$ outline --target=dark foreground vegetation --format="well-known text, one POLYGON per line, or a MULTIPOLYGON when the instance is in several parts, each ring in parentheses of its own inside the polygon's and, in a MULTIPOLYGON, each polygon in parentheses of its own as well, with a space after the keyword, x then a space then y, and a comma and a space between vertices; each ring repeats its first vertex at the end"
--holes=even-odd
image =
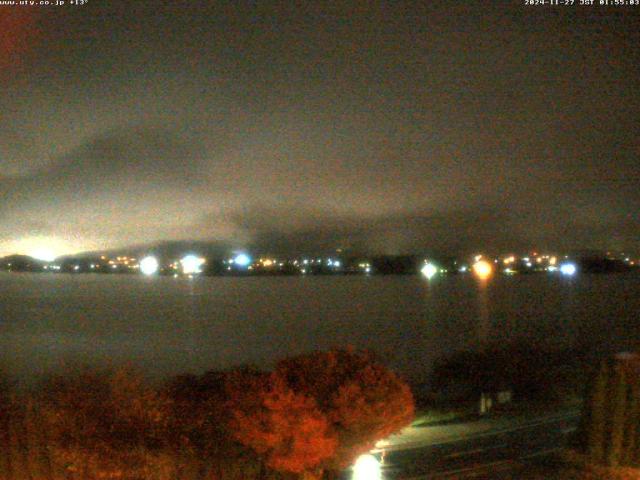
POLYGON ((486 345, 482 349, 461 351, 436 360, 427 385, 423 388, 416 387, 415 392, 419 406, 427 408, 431 406, 437 407, 450 406, 467 403, 472 400, 475 404, 482 394, 494 395, 501 391, 509 391, 516 402, 533 402, 554 405, 573 403, 582 399, 585 393, 585 386, 597 367, 599 353, 590 348, 583 346, 574 348, 533 346, 527 343, 495 344, 486 345))
POLYGON ((640 354, 625 353, 602 361, 597 372, 590 381, 580 431, 579 444, 590 462, 608 467, 640 467, 640 354))
POLYGON ((334 478, 360 454, 371 449, 376 442, 410 423, 414 413, 413 397, 409 388, 400 378, 377 362, 370 354, 350 349, 341 349, 304 355, 282 360, 270 373, 250 368, 176 377, 159 387, 148 385, 139 374, 128 368, 101 371, 87 370, 54 377, 28 393, 15 393, 4 385, 0 394, 0 480, 82 480, 105 479, 139 480, 270 479, 309 479, 334 478))
POLYGON ((622 353, 603 359, 597 365, 588 381, 580 425, 571 448, 531 468, 527 474, 520 477, 526 480, 551 479, 584 480, 640 480, 640 355, 636 353, 622 353))

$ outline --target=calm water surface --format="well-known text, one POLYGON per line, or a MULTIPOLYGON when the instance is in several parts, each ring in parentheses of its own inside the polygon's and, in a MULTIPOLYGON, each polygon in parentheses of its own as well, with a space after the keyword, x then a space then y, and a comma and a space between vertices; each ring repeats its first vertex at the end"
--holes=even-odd
POLYGON ((59 368, 67 362, 132 362, 155 376, 225 367, 249 362, 267 367, 284 355, 348 344, 377 351, 387 363, 415 381, 422 377, 437 357, 460 349, 477 347, 485 342, 522 339, 539 344, 574 345, 588 343, 602 349, 626 349, 640 344, 640 276, 633 274, 611 275, 580 275, 571 279, 548 275, 497 276, 484 283, 466 275, 446 276, 428 282, 419 276, 345 277, 198 278, 194 279, 116 275, 57 275, 1 273, 0 278, 0 365, 17 376, 32 378, 59 368))

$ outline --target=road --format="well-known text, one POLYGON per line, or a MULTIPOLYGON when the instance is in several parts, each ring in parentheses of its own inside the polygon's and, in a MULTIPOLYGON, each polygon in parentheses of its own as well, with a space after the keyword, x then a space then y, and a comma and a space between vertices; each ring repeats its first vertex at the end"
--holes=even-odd
MULTIPOLYGON (((471 422, 464 425, 466 434, 448 438, 440 435, 439 439, 434 439, 428 430, 433 427, 424 426, 424 436, 414 430, 409 436, 410 441, 402 441, 402 434, 373 452, 378 458, 382 458, 383 474, 384 479, 406 480, 477 477, 494 478, 522 467, 526 463, 560 450, 567 442, 569 434, 576 430, 579 417, 578 411, 568 411, 562 413, 535 418, 525 418, 497 421, 492 427, 490 421, 475 425, 471 422)), ((457 427, 449 427, 455 432, 457 427)))

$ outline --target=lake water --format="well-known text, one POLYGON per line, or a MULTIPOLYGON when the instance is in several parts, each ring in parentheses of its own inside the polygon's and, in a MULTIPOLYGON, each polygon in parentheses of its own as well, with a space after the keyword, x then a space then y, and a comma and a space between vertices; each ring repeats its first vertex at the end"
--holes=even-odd
POLYGON ((572 279, 553 275, 497 276, 483 283, 468 275, 445 276, 428 281, 420 276, 374 276, 223 278, 181 278, 120 275, 16 274, 2 273, 0 277, 0 363, 8 372, 22 378, 33 378, 71 363, 133 362, 155 377, 190 371, 195 373, 245 363, 269 366, 277 359, 290 354, 348 344, 376 351, 389 365, 415 381, 423 377, 436 357, 495 341, 524 340, 536 344, 573 345, 587 343, 603 350, 628 349, 640 345, 640 276, 633 274, 609 275, 578 275, 572 279))

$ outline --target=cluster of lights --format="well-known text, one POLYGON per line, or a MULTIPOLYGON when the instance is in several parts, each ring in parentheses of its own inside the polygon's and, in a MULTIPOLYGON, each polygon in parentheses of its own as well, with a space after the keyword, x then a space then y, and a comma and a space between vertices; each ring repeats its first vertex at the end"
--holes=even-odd
POLYGON ((362 262, 364 263, 359 263, 358 267, 360 267, 358 268, 366 273, 370 273, 371 271, 371 265, 370 263, 362 262))
MULTIPOLYGON (((420 272, 426 279, 432 279, 439 273, 446 273, 450 271, 463 273, 469 271, 481 279, 487 279, 497 271, 507 274, 514 274, 522 272, 557 272, 564 276, 573 276, 580 272, 577 264, 572 262, 567 255, 562 256, 546 255, 531 252, 525 256, 510 254, 498 257, 489 257, 481 254, 473 255, 473 262, 460 264, 455 261, 450 269, 440 268, 435 262, 427 261, 420 267, 420 272)), ((162 265, 155 256, 147 256, 138 261, 135 257, 121 256, 108 258, 104 255, 90 263, 79 261, 62 266, 50 260, 43 268, 49 271, 58 271, 62 270, 75 272, 92 271, 126 271, 137 270, 146 275, 154 275, 166 270, 175 275, 183 274, 190 276, 202 273, 206 262, 205 258, 189 254, 169 265, 162 265)), ((297 271, 302 274, 331 271, 337 272, 343 269, 348 273, 372 273, 373 269, 369 260, 359 261, 352 265, 345 265, 338 259, 327 257, 299 257, 295 259, 277 258, 270 256, 254 260, 247 253, 239 251, 223 262, 228 270, 274 270, 286 265, 295 266, 297 271)), ((638 264, 628 254, 614 255, 607 251, 608 259, 618 258, 628 265, 638 264)), ((53 258, 43 250, 39 251, 33 250, 33 256, 40 259, 53 258)))
MULTIPOLYGON (((493 275, 495 269, 494 264, 501 262, 505 266, 502 272, 509 275, 518 273, 518 268, 514 265, 519 262, 528 268, 534 268, 551 272, 559 271, 564 275, 572 276, 577 272, 577 268, 574 263, 566 262, 561 265, 557 265, 558 261, 557 257, 548 255, 543 255, 539 256, 536 252, 531 257, 527 256, 519 259, 514 255, 510 255, 501 259, 488 259, 480 254, 474 256, 470 269, 479 279, 487 279, 493 275)), ((433 263, 426 260, 420 271, 422 275, 428 279, 432 278, 440 272, 445 273, 449 271, 446 269, 440 269, 433 263)), ((463 273, 469 270, 469 266, 463 265, 457 268, 457 271, 463 273)))
MULTIPOLYGON (((175 269, 179 264, 183 274, 188 275, 193 275, 202 273, 203 265, 207 262, 204 258, 189 254, 185 256, 178 262, 170 265, 175 269)), ((142 259, 139 264, 139 268, 142 273, 146 275, 154 275, 158 273, 160 269, 160 264, 157 258, 153 256, 147 256, 142 259)))
POLYGON ((182 269, 183 274, 188 275, 193 275, 197 274, 202 273, 202 266, 207 262, 204 258, 193 255, 187 255, 181 259, 180 262, 182 269))
MULTIPOLYGON (((260 269, 268 269, 282 267, 288 264, 297 267, 300 273, 305 274, 311 271, 310 268, 326 266, 336 270, 342 267, 342 263, 339 259, 328 258, 324 259, 320 258, 306 258, 289 260, 285 260, 274 258, 260 258, 254 261, 247 253, 239 253, 234 257, 228 258, 222 262, 227 265, 226 270, 230 272, 235 264, 236 269, 240 268, 249 270, 260 269)), ((360 264, 361 269, 370 272, 370 264, 360 264)))
POLYGON ((508 257, 503 259, 503 263, 506 265, 507 265, 511 264, 515 262, 515 256, 512 255, 508 257))

